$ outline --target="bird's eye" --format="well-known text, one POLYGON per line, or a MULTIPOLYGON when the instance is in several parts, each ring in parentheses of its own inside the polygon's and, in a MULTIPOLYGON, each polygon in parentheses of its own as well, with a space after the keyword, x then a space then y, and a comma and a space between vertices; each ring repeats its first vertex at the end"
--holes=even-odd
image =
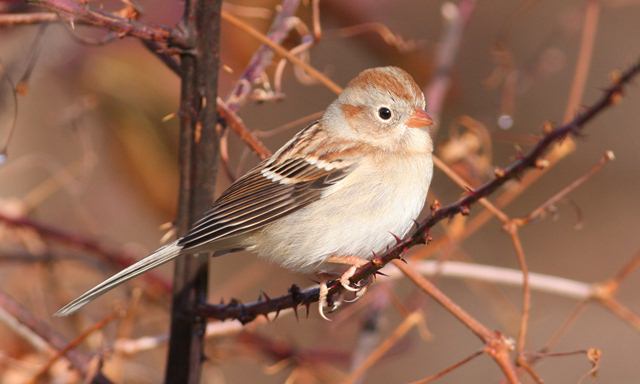
POLYGON ((386 107, 382 107, 378 109, 378 114, 380 118, 384 120, 388 120, 392 117, 392 113, 390 109, 386 107))

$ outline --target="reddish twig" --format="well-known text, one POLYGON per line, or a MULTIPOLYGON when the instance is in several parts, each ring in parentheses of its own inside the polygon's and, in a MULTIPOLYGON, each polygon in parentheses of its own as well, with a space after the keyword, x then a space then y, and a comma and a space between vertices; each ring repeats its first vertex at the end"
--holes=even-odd
POLYGON ((114 312, 91 326, 79 334, 77 337, 55 353, 47 362, 44 366, 40 368, 31 381, 31 383, 38 383, 43 377, 50 370, 54 363, 76 348, 88 337, 95 332, 105 327, 119 316, 118 312, 114 312))
MULTIPOLYGON (((230 92, 226 100, 228 108, 231 112, 237 112, 251 90, 251 86, 259 77, 264 71, 267 66, 271 64, 273 57, 273 50, 267 45, 264 44, 256 50, 245 69, 230 92)), ((274 19, 267 35, 267 38, 276 44, 280 44, 288 35, 293 26, 288 20, 294 16, 299 6, 300 0, 284 0, 280 5, 280 11, 274 19)))
MULTIPOLYGON (((571 121, 550 131, 526 154, 508 166, 497 177, 472 191, 466 196, 452 204, 437 210, 426 219, 419 223, 412 233, 384 254, 375 257, 368 263, 357 270, 351 282, 355 283, 374 274, 390 261, 399 257, 409 248, 426 242, 429 230, 439 222, 460 213, 467 213, 470 206, 482 198, 488 196, 510 180, 518 178, 526 169, 535 168, 538 160, 555 144, 573 134, 577 133, 588 123, 614 103, 620 100, 623 89, 640 71, 640 60, 624 71, 603 94, 597 102, 579 114, 571 121)), ((235 301, 225 304, 203 306, 198 311, 203 315, 222 320, 234 318, 244 322, 249 322, 258 316, 302 305, 309 305, 318 300, 318 288, 303 290, 293 285, 289 294, 275 298, 261 300, 252 303, 244 304, 235 301)), ((329 293, 333 294, 339 291, 339 285, 332 281, 329 285, 329 293)))
MULTIPOLYGON (((0 221, 10 226, 28 228, 34 230, 41 236, 72 247, 90 252, 98 256, 108 263, 122 268, 132 264, 137 260, 133 256, 125 252, 112 250, 102 244, 97 240, 74 233, 68 232, 46 224, 24 217, 11 217, 0 212, 0 221)), ((166 292, 171 291, 171 284, 165 279, 156 273, 151 272, 143 276, 150 283, 166 292)))
POLYGON ((443 377, 454 370, 469 362, 485 352, 481 350, 470 355, 458 362, 454 364, 435 374, 410 383, 413 384, 425 384, 433 382, 443 377))
POLYGON ((464 0, 455 5, 447 2, 443 7, 443 15, 445 20, 448 24, 445 30, 443 38, 439 45, 436 56, 436 65, 434 76, 429 85, 425 90, 425 95, 428 105, 429 112, 436 124, 433 128, 435 132, 439 126, 440 114, 444 102, 444 98, 449 88, 451 73, 454 63, 462 38, 463 32, 470 19, 475 7, 475 0, 464 0))
MULTIPOLYGON (((36 5, 50 10, 59 15, 61 19, 69 21, 71 23, 80 22, 110 30, 118 34, 120 37, 131 36, 144 40, 166 43, 170 45, 187 49, 188 45, 178 31, 164 27, 145 24, 140 22, 107 12, 99 10, 91 9, 86 2, 77 2, 73 0, 31 0, 30 2, 36 5)), ((41 20, 41 22, 50 20, 41 20)))
POLYGON ((342 88, 322 73, 278 44, 271 40, 266 36, 248 24, 236 17, 224 11, 222 13, 222 19, 255 38, 270 48, 279 55, 285 58, 308 73, 308 75, 312 77, 321 83, 330 90, 337 94, 341 92, 342 88))
POLYGON ((37 24, 61 21, 57 14, 50 12, 35 12, 33 13, 2 14, 0 14, 0 26, 5 27, 23 25, 28 25, 37 24))
POLYGON ((240 117, 218 97, 217 104, 217 111, 219 115, 226 123, 227 127, 231 128, 239 137, 243 141, 262 159, 265 159, 271 155, 270 151, 245 125, 240 117))
POLYGON ((460 307, 428 280, 415 271, 409 266, 398 260, 393 260, 394 265, 404 273, 411 281, 453 315, 479 338, 483 341, 485 345, 484 352, 492 358, 500 368, 510 383, 515 384, 519 382, 514 368, 510 359, 510 352, 513 348, 513 342, 497 331, 491 331, 460 307))
MULTIPOLYGON (((29 311, 2 291, 0 291, 0 319, 4 321, 11 321, 20 333, 25 333, 38 340, 38 343, 43 343, 49 346, 55 351, 61 351, 68 345, 67 341, 45 323, 38 319, 29 311)), ((68 350, 64 355, 74 369, 84 376, 88 375, 91 371, 90 365, 91 358, 75 350, 68 350)), ((112 382, 99 371, 93 378, 88 378, 88 382, 105 384, 112 382)))

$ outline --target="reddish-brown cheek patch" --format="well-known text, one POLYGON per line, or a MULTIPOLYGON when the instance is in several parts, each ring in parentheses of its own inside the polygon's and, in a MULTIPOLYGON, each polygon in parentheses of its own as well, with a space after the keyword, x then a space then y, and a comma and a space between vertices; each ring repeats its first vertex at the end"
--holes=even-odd
POLYGON ((353 118, 360 114, 366 108, 363 106, 356 106, 348 104, 344 104, 340 106, 344 115, 347 119, 353 118))

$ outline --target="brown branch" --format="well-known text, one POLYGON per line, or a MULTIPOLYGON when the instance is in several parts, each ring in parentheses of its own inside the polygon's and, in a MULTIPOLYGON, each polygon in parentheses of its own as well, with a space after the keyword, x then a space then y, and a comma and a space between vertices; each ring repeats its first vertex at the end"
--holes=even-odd
MULTIPOLYGON (((0 213, 0 221, 10 226, 18 228, 28 228, 34 230, 42 237, 53 240, 62 244, 93 253, 105 261, 120 268, 126 267, 137 261, 134 256, 122 251, 115 251, 110 249, 94 239, 79 234, 68 232, 46 224, 24 217, 14 217, 0 213)), ((165 279, 156 273, 151 272, 144 275, 145 280, 165 292, 171 291, 171 284, 165 279)))
POLYGON ((484 353, 484 351, 480 350, 468 356, 462 360, 452 365, 433 375, 424 378, 417 381, 412 382, 409 384, 425 384, 433 382, 443 377, 454 370, 469 362, 484 353))
POLYGON ((449 13, 444 15, 445 20, 448 24, 436 55, 436 63, 434 76, 429 85, 425 90, 425 95, 428 105, 428 109, 430 114, 434 120, 435 126, 431 128, 435 132, 439 126, 440 116, 445 96, 448 91, 451 79, 451 74, 456 56, 459 49, 465 27, 468 23, 475 8, 475 0, 463 0, 456 5, 448 4, 449 13))
MULTIPOLYGON (((247 66, 233 87, 226 99, 229 111, 237 112, 246 98, 249 94, 251 86, 260 76, 264 72, 265 68, 271 64, 273 57, 273 51, 268 45, 263 43, 255 52, 252 56, 247 66)), ((283 0, 280 6, 279 12, 274 19, 266 37, 275 44, 280 44, 288 35, 294 24, 287 21, 294 16, 299 6, 300 0, 283 0)))
POLYGON ((269 157, 271 154, 270 150, 247 128, 241 118, 228 106, 218 97, 217 104, 217 111, 219 115, 226 123, 227 127, 231 128, 239 137, 243 141, 263 160, 269 157))
POLYGON ((278 44, 271 40, 266 36, 248 24, 227 12, 223 12, 222 17, 225 21, 242 30, 271 48, 279 55, 285 58, 308 73, 312 77, 317 80, 330 90, 337 94, 339 94, 343 89, 322 73, 278 44))
MULTIPOLYGON (((351 281, 355 283, 372 275, 393 259, 399 258, 409 248, 426 242, 429 230, 439 222, 460 213, 467 213, 470 206, 482 198, 491 194, 511 179, 517 179, 526 169, 535 168, 537 162, 551 147, 569 136, 580 132, 584 126, 609 107, 620 100, 623 89, 640 71, 640 59, 636 63, 623 72, 603 94, 597 102, 567 123, 554 129, 548 133, 526 154, 505 168, 503 172, 492 180, 486 183, 451 205, 436 210, 431 216, 419 223, 412 233, 384 254, 376 256, 370 262, 358 269, 351 281)), ((296 286, 291 286, 289 294, 274 298, 265 298, 252 303, 244 304, 234 301, 224 304, 202 306, 198 311, 202 315, 222 320, 234 318, 246 323, 260 315, 264 315, 287 308, 294 308, 300 305, 307 306, 318 300, 318 288, 302 290, 296 286)), ((330 295, 338 292, 340 288, 336 282, 331 282, 329 286, 330 295)))
MULTIPOLYGON (((77 22, 85 23, 92 26, 104 28, 112 31, 116 33, 121 37, 132 36, 140 39, 164 43, 173 46, 187 49, 188 45, 181 34, 176 30, 160 26, 146 24, 108 12, 92 9, 85 3, 79 1, 69 0, 30 0, 29 2, 37 6, 48 9, 57 14, 62 21, 67 21, 73 24, 77 22)), ((44 16, 44 14, 40 14, 36 17, 31 16, 30 20, 36 22, 47 22, 51 16, 44 16)))
POLYGON ((485 345, 484 352, 492 358, 500 368, 509 382, 515 384, 519 382, 514 368, 510 359, 510 352, 513 348, 513 343, 503 335, 496 331, 491 331, 460 307, 428 280, 415 271, 409 266, 398 260, 393 260, 394 265, 404 273, 411 281, 453 315, 479 338, 483 341, 485 345))
POLYGON ((342 384, 353 384, 371 367, 377 362, 413 328, 417 326, 420 322, 424 321, 424 317, 418 310, 408 315, 391 333, 384 341, 377 346, 359 366, 352 371, 346 379, 342 381, 342 384))
MULTIPOLYGON (((55 351, 62 351, 69 345, 63 337, 52 329, 48 325, 37 318, 29 311, 1 290, 0 293, 0 321, 11 321, 16 327, 18 332, 22 333, 36 339, 38 344, 45 344, 55 351)), ((90 364, 92 358, 74 350, 69 350, 64 353, 65 358, 69 361, 72 367, 82 375, 85 376, 91 373, 90 364)), ((93 378, 89 378, 87 382, 105 384, 112 382, 99 371, 93 378)))
POLYGON ((602 169, 607 164, 614 159, 614 155, 612 151, 606 151, 599 161, 593 166, 582 176, 572 182, 528 214, 524 217, 517 220, 517 226, 522 226, 541 217, 552 207, 563 199, 570 193, 582 185, 602 169))
MULTIPOLYGON (((182 20, 187 38, 195 55, 185 51, 181 55, 180 137, 179 151, 180 163, 180 179, 177 224, 178 235, 183 236, 197 219, 213 202, 219 152, 216 128, 218 121, 216 109, 220 47, 220 20, 222 0, 186 0, 182 20)), ((165 383, 176 383, 195 384, 200 382, 201 366, 204 359, 204 337, 207 320, 193 312, 196 307, 206 303, 208 291, 208 271, 209 253, 201 253, 190 257, 180 257, 175 261, 169 349, 165 379, 165 383)))
POLYGON ((0 26, 5 27, 15 26, 22 25, 28 25, 37 24, 60 21, 58 15, 52 12, 33 12, 35 13, 0 14, 0 26))
POLYGON ((34 384, 40 382, 42 379, 52 367, 54 363, 71 351, 78 347, 85 339, 95 332, 105 327, 114 320, 119 317, 119 313, 114 312, 91 326, 82 332, 73 340, 64 347, 57 351, 47 362, 43 367, 41 367, 30 382, 34 384))

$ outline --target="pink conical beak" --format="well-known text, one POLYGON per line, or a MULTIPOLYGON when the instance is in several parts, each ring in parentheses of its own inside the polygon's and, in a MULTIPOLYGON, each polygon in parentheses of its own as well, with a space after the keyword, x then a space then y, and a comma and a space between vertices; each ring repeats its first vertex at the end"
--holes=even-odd
POLYGON ((407 127, 414 128, 424 128, 433 125, 433 121, 427 112, 421 109, 416 109, 415 111, 406 123, 407 127))

